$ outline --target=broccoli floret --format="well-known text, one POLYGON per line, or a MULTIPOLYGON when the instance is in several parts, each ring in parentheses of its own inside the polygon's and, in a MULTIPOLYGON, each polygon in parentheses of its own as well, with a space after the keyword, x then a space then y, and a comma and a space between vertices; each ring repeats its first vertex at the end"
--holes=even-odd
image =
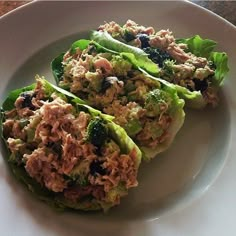
POLYGON ((88 140, 95 146, 99 148, 104 144, 108 136, 108 131, 105 125, 105 122, 100 118, 94 118, 96 119, 91 120, 88 126, 87 131, 88 140))
POLYGON ((175 64, 174 61, 170 60, 166 60, 163 65, 162 72, 162 77, 167 80, 169 81, 171 80, 172 82, 172 77, 174 76, 174 72, 173 68, 175 64))
POLYGON ((155 89, 147 94, 146 96, 145 103, 145 108, 147 111, 147 115, 150 117, 154 117, 159 115, 168 110, 169 106, 170 102, 171 104, 171 99, 166 92, 163 91, 158 89, 155 89))

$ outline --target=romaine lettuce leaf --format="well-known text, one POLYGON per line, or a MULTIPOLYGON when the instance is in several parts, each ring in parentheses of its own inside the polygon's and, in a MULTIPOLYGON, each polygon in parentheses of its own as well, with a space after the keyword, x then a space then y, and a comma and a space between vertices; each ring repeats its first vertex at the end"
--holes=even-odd
POLYGON ((145 70, 149 73, 153 75, 158 75, 159 73, 159 69, 157 65, 149 59, 147 54, 142 50, 138 48, 128 45, 119 41, 115 39, 109 34, 107 32, 103 32, 93 31, 91 35, 91 39, 97 42, 104 47, 120 53, 123 53, 124 56, 133 62, 136 67, 139 67, 145 70))

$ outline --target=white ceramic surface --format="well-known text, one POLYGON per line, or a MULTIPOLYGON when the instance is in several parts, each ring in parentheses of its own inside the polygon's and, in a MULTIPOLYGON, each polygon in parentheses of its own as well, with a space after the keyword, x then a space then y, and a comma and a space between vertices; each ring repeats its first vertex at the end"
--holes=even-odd
MULTIPOLYGON (((50 69, 50 61, 59 53, 69 47, 72 41, 88 35, 88 30, 93 29, 105 21, 114 20, 123 24, 129 18, 145 25, 151 25, 158 29, 170 28, 177 37, 185 37, 200 33, 201 37, 215 39, 219 44, 218 49, 227 52, 229 56, 230 72, 221 94, 221 102, 218 108, 199 111, 186 110, 186 121, 171 148, 150 163, 142 165, 139 175, 139 187, 131 191, 128 197, 124 199, 119 207, 111 210, 109 214, 88 214, 56 213, 46 205, 36 200, 10 175, 5 162, 0 158, 0 235, 79 235, 127 235, 206 236, 236 235, 235 219, 236 213, 236 160, 234 156, 235 149, 235 119, 236 99, 234 93, 236 69, 234 65, 236 58, 236 30, 234 26, 213 14, 187 2, 158 2, 36 2, 23 7, 1 18, 0 23, 0 96, 1 102, 11 89, 29 84, 34 81, 34 74, 45 75, 48 80, 53 81, 50 69)), ((1 155, 5 155, 2 146, 1 155)))

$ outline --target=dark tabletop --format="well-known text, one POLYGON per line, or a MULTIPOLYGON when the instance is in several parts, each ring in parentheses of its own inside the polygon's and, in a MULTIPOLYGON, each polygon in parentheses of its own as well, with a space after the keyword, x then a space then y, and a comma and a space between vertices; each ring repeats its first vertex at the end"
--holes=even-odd
MULTIPOLYGON (((221 16, 232 23, 236 26, 236 1, 226 1, 228 0, 222 1, 204 1, 192 0, 190 1, 205 8, 212 11, 217 14, 221 16)), ((20 6, 25 4, 30 1, 0 1, 0 16, 20 6)))
POLYGON ((236 26, 236 1, 202 1, 194 0, 190 2, 192 2, 205 8, 212 11, 232 23, 236 26))

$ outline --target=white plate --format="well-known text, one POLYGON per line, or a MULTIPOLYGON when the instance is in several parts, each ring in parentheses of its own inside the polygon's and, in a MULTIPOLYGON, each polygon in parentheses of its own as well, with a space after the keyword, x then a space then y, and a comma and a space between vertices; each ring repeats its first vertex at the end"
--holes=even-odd
POLYGON ((170 149, 148 164, 143 164, 140 170, 139 177, 140 186, 130 192, 129 196, 123 200, 120 206, 111 210, 109 214, 87 214, 57 213, 42 203, 36 200, 10 175, 2 158, 0 162, 1 177, 0 192, 0 227, 2 235, 107 235, 111 234, 118 235, 189 235, 194 236, 215 235, 236 235, 235 219, 236 211, 236 161, 234 157, 235 147, 235 116, 236 102, 234 94, 236 69, 233 64, 236 60, 235 46, 236 38, 236 30, 234 26, 213 14, 187 2, 158 2, 34 2, 1 18, 0 23, 1 40, 0 47, 0 76, 1 80, 0 95, 1 102, 10 90, 29 84, 34 81, 34 74, 45 75, 48 80, 53 81, 50 69, 50 61, 59 53, 69 47, 72 41, 87 36, 90 29, 94 29, 105 21, 113 20, 123 23, 130 18, 141 24, 153 26, 157 29, 164 29, 168 28, 173 31, 176 37, 185 37, 199 34, 203 37, 216 40, 219 44, 218 49, 227 52, 229 56, 230 73, 221 94, 221 102, 218 108, 199 111, 192 111, 186 110, 186 121, 183 128, 170 149))

